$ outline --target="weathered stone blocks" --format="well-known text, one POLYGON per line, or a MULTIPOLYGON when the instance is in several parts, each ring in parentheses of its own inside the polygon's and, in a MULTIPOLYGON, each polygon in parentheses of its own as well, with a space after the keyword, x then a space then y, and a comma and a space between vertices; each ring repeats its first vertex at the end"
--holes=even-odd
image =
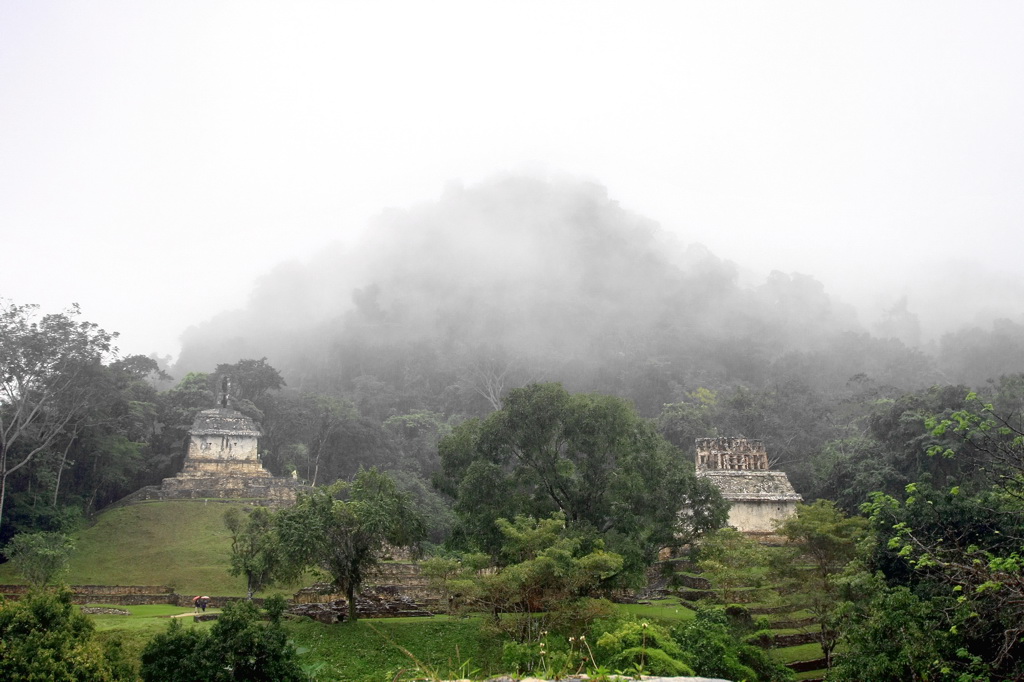
POLYGON ((174 477, 163 479, 161 486, 148 486, 123 499, 121 504, 150 500, 217 499, 248 499, 275 506, 289 505, 295 502, 297 492, 304 487, 294 479, 274 477, 262 467, 258 452, 259 429, 249 417, 227 406, 201 411, 196 417, 190 430, 189 446, 182 471, 174 477))
POLYGON ((797 503, 803 499, 793 488, 784 471, 769 471, 769 462, 763 441, 740 438, 702 438, 696 440, 696 462, 697 476, 709 480, 719 488, 724 499, 730 503, 728 524, 742 532, 762 534, 773 534, 778 523, 794 515, 797 503))

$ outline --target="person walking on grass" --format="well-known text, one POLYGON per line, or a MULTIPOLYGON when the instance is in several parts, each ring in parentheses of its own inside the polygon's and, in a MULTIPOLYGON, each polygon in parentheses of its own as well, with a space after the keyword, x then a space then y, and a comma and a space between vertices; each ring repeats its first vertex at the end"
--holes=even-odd
POLYGON ((195 613, 199 613, 200 611, 200 605, 201 597, 197 595, 192 600, 195 611, 195 613))

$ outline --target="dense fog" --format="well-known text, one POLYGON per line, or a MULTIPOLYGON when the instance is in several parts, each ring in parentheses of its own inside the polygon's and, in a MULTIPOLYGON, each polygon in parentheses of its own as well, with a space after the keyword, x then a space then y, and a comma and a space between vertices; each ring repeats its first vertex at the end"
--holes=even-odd
POLYGON ((939 382, 980 382, 1022 368, 1020 316, 1012 307, 1001 311, 1005 318, 977 319, 985 305, 950 304, 941 319, 947 334, 927 335, 915 308, 903 296, 872 320, 830 293, 821 280, 829 273, 742 272, 728 257, 663 231, 654 218, 624 210, 604 188, 591 182, 507 176, 470 186, 450 185, 436 202, 380 214, 356 247, 327 246, 308 262, 286 262, 261 277, 245 309, 229 311, 187 330, 173 375, 211 370, 216 364, 266 356, 293 388, 343 393, 376 381, 405 397, 399 412, 419 401, 443 413, 494 410, 501 389, 539 379, 562 381, 571 389, 609 392, 631 398, 648 417, 700 386, 758 385, 782 375, 822 388, 844 385, 851 377, 863 376, 880 385, 915 388, 939 382))

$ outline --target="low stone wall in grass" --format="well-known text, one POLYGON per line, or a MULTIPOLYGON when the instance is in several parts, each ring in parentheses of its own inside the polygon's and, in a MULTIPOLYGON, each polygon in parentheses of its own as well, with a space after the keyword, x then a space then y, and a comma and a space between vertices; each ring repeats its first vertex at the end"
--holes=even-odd
POLYGON ((795 661, 787 664, 787 667, 795 673, 799 673, 825 669, 826 665, 826 659, 822 657, 817 659, 802 661, 795 661))
MULTIPOLYGON (((86 594, 106 596, 161 595, 167 596, 174 593, 173 587, 168 586, 112 585, 73 585, 69 587, 73 594, 86 594)), ((0 594, 7 596, 20 596, 28 593, 30 586, 26 585, 0 585, 0 594)))
MULTIPOLYGON (((124 605, 178 604, 182 597, 174 592, 173 588, 168 586, 110 585, 73 585, 68 587, 72 593, 72 603, 78 604, 97 603, 124 605)), ((26 585, 0 585, 0 594, 9 599, 19 599, 28 593, 30 588, 26 585)))
POLYGON ((756 638, 751 638, 747 640, 750 643, 765 648, 780 648, 796 646, 812 643, 818 641, 819 633, 811 632, 804 633, 780 634, 765 634, 756 638))
MULTIPOLYGON (((73 585, 68 587, 72 593, 72 603, 79 604, 101 603, 125 606, 152 605, 161 604, 185 607, 193 607, 193 595, 179 594, 175 592, 173 587, 163 586, 115 585, 73 585)), ((9 599, 19 599, 29 592, 30 587, 26 585, 0 585, 0 594, 9 599)), ((219 608, 228 603, 247 599, 245 597, 211 596, 209 606, 219 608)), ((254 598, 252 601, 259 606, 263 605, 263 598, 254 598)))
MULTIPOLYGON (((379 563, 368 576, 361 590, 361 594, 370 598, 390 599, 395 600, 410 599, 418 603, 436 603, 440 597, 435 591, 430 589, 425 578, 421 576, 420 565, 413 563, 396 563, 379 563)), ((316 603, 327 603, 346 598, 344 594, 337 592, 329 583, 317 583, 312 586, 298 590, 292 601, 297 604, 316 603)))
POLYGON ((780 620, 772 622, 772 627, 779 630, 804 628, 816 625, 817 621, 815 617, 808 617, 804 618, 787 620, 780 620))
POLYGON ((125 609, 112 608, 108 607, 90 607, 82 606, 80 609, 82 613, 92 615, 122 615, 126 616, 131 615, 131 612, 125 609))
MULTIPOLYGON (((420 604, 407 597, 385 599, 365 592, 355 599, 358 618, 433 617, 433 613, 420 604)), ((330 601, 318 602, 308 602, 294 605, 288 609, 288 613, 300 616, 305 616, 326 624, 332 624, 346 619, 348 614, 348 603, 344 598, 330 601)))

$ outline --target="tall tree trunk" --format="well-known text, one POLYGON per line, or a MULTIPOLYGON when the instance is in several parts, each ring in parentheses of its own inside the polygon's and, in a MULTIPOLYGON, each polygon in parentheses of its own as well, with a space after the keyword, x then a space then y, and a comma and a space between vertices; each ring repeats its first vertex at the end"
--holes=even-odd
POLYGON ((319 467, 323 449, 323 441, 321 440, 317 445, 315 462, 313 475, 312 477, 311 486, 315 487, 317 482, 319 467))
POLYGON ((346 588, 346 594, 348 601, 348 616, 349 622, 355 622, 357 619, 357 611, 355 597, 355 588, 353 584, 350 583, 346 588))
POLYGON ((66 462, 68 453, 72 445, 77 434, 77 432, 73 432, 64 450, 59 464, 52 505, 56 509, 63 470, 66 462))
MULTIPOLYGON (((2 470, 2 475, 0 475, 0 528, 2 528, 2 522, 5 499, 6 490, 7 472, 5 466, 0 466, 0 470, 2 470)), ((5 457, 2 464, 6 464, 5 457)))

